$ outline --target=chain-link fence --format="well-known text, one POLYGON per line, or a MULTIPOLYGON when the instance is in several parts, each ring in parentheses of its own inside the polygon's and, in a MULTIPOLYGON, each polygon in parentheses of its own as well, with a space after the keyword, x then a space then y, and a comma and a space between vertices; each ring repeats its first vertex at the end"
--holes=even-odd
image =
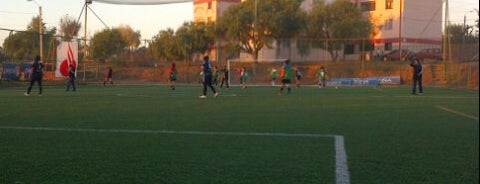
MULTIPOLYGON (((363 78, 381 76, 400 76, 402 84, 411 84, 412 70, 408 61, 402 60, 402 56, 395 58, 391 52, 398 50, 398 43, 383 43, 379 44, 367 39, 351 40, 332 39, 328 40, 281 40, 271 43, 273 47, 261 49, 258 62, 251 62, 251 56, 243 54, 237 54, 237 62, 231 62, 230 75, 232 84, 239 84, 239 77, 238 72, 240 67, 245 67, 250 76, 246 84, 265 85, 270 84, 271 78, 269 72, 273 67, 278 70, 282 67, 282 62, 273 62, 271 60, 290 59, 293 67, 298 69, 302 74, 302 84, 308 85, 315 84, 317 80, 316 74, 321 66, 327 68, 328 79, 337 78, 363 78)), ((478 89, 478 65, 479 61, 478 56, 479 43, 454 44, 443 45, 438 43, 426 43, 422 44, 416 43, 403 44, 402 48, 406 50, 416 52, 419 57, 423 51, 428 51, 430 55, 422 58, 425 71, 424 78, 425 85, 450 87, 459 88, 478 89)), ((122 53, 108 59, 97 60, 93 58, 85 59, 81 56, 77 72, 77 82, 92 84, 104 82, 106 67, 112 67, 114 72, 114 83, 168 83, 169 68, 172 62, 154 58, 150 53, 148 47, 139 48, 135 51, 122 53)), ((194 57, 191 62, 175 61, 179 72, 177 82, 191 84, 200 82, 200 71, 201 57, 194 57)), ((65 79, 54 77, 56 63, 55 59, 56 55, 54 50, 50 49, 50 53, 43 62, 48 66, 45 73, 45 79, 51 81, 61 81, 65 79)), ((217 48, 213 48, 208 53, 213 60, 213 64, 220 68, 228 62, 224 56, 231 56, 231 54, 224 54, 221 45, 217 48)), ((17 59, 3 55, 1 63, 21 63, 32 62, 25 59, 17 59)), ((4 74, 3 67, 0 68, 4 74)))

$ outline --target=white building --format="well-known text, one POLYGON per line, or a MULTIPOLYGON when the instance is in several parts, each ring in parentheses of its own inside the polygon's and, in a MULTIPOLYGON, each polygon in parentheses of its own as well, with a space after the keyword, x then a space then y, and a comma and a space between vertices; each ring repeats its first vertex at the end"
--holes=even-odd
POLYGON ((442 41, 442 18, 443 8, 442 0, 360 0, 356 0, 356 4, 367 14, 376 26, 378 30, 377 34, 374 38, 375 47, 387 51, 401 47, 404 49, 408 49, 414 51, 418 51, 423 48, 428 47, 433 47, 440 48, 442 41))
MULTIPOLYGON (((443 7, 442 0, 349 0, 365 12, 365 16, 369 16, 373 23, 376 25, 377 33, 372 40, 375 47, 375 52, 387 53, 392 50, 401 48, 414 51, 418 51, 424 48, 441 48, 442 38, 442 21, 443 7)), ((300 55, 297 50, 297 40, 278 40, 272 44, 276 47, 270 49, 266 48, 262 49, 259 53, 259 59, 270 59, 289 58, 293 61, 319 61, 330 60, 329 54, 320 48, 312 48, 307 56, 300 55)), ((247 0, 196 0, 194 3, 194 21, 214 22, 230 6, 247 0)), ((329 3, 335 0, 304 0, 301 6, 306 12, 310 12, 314 3, 323 2, 329 3)), ((339 58, 349 60, 356 60, 360 58, 360 45, 356 45, 354 49, 354 54, 343 55, 343 50, 339 58)), ((246 54, 241 54, 242 59, 251 57, 246 54)), ((216 51, 210 55, 217 57, 216 51)))

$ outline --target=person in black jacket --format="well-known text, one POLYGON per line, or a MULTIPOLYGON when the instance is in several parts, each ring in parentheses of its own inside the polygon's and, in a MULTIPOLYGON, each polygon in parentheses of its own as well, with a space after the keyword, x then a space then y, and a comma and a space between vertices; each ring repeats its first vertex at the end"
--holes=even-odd
POLYGON ((73 88, 73 91, 76 91, 75 78, 75 67, 73 65, 69 65, 69 78, 67 83, 67 87, 66 91, 69 91, 70 90, 70 86, 74 87, 73 88))
POLYGON ((103 85, 106 86, 104 85, 108 82, 112 85, 113 85, 113 81, 112 77, 113 73, 112 67, 108 67, 108 69, 105 76, 105 81, 104 79, 103 85))
POLYGON ((39 87, 39 92, 38 96, 41 96, 43 91, 42 82, 43 75, 43 71, 44 65, 39 61, 41 60, 40 56, 36 56, 36 57, 31 67, 30 85, 29 86, 27 89, 27 92, 24 93, 25 96, 29 96, 33 86, 35 82, 37 82, 39 87))
POLYGON ((204 61, 202 65, 203 77, 203 92, 200 98, 206 98, 207 87, 211 87, 210 88, 214 94, 213 96, 216 97, 218 96, 218 92, 216 92, 215 87, 212 86, 213 79, 212 72, 212 65, 210 61, 208 56, 204 56, 204 61))
POLYGON ((416 88, 418 82, 419 95, 422 95, 423 93, 422 79, 423 71, 423 67, 418 58, 414 56, 413 55, 410 59, 411 61, 410 66, 414 67, 413 68, 413 85, 412 94, 415 95, 416 93, 416 88))
POLYGON ((222 74, 220 88, 222 88, 224 83, 226 84, 226 88, 229 88, 229 71, 226 65, 224 65, 223 69, 221 71, 222 74))

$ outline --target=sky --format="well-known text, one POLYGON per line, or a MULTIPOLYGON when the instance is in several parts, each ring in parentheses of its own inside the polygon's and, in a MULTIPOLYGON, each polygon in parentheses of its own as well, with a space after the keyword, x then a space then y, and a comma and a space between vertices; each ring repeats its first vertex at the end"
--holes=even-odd
MULTIPOLYGON (((96 33, 107 27, 98 19, 101 19, 110 28, 122 25, 129 25, 133 29, 140 32, 143 39, 150 39, 154 36, 161 30, 171 28, 175 30, 185 22, 193 20, 193 2, 171 4, 155 5, 120 5, 106 4, 93 1, 89 6, 87 17, 87 37, 90 37, 96 33), (98 18, 93 14, 91 10, 98 16, 98 18)), ((22 0, 0 0, 0 28, 18 30, 25 30, 32 18, 38 15, 39 11, 38 5, 42 6, 42 16, 47 28, 58 27, 61 18, 67 14, 74 19, 80 19, 82 26, 79 35, 83 37, 84 33, 84 13, 80 16, 85 0, 36 0, 32 1, 22 0)), ((450 23, 455 24, 463 24, 465 15, 468 25, 474 25, 478 15, 473 9, 479 9, 479 4, 478 0, 449 0, 450 23)), ((9 31, 0 30, 0 45, 2 45, 5 39, 9 35, 9 31)))

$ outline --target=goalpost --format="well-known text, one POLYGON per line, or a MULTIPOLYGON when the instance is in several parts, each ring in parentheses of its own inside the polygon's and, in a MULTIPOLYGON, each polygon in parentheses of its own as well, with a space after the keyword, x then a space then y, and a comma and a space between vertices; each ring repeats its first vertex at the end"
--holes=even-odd
POLYGON ((256 60, 250 59, 237 58, 235 59, 228 59, 227 62, 227 70, 229 71, 228 82, 229 84, 233 84, 231 83, 232 77, 232 72, 238 72, 241 67, 245 67, 247 72, 248 76, 252 78, 253 82, 252 84, 256 84, 261 81, 260 77, 265 76, 269 77, 267 71, 272 67, 279 69, 282 65, 284 61, 289 60, 287 59, 260 59, 256 60), (234 69, 237 68, 236 70, 234 69), (251 71, 251 76, 250 74, 251 71))

